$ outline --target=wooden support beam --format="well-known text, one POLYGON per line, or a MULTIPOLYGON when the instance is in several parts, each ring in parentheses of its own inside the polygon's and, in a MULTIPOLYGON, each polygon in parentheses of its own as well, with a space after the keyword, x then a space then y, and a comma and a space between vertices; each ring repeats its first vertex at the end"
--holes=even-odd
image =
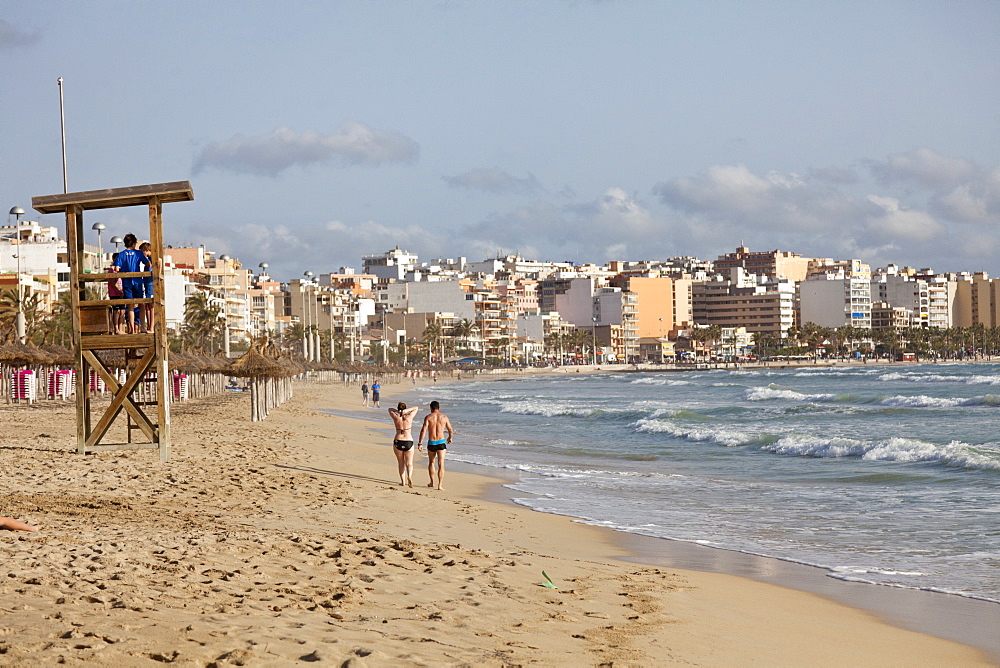
POLYGON ((157 449, 160 445, 156 443, 117 443, 111 444, 103 443, 91 446, 87 450, 87 452, 93 452, 119 450, 152 449, 157 449))
POLYGON ((99 335, 94 335, 82 337, 81 345, 84 350, 105 350, 120 349, 149 348, 154 346, 154 334, 123 334, 117 335, 113 334, 99 335))
POLYGON ((148 207, 149 223, 153 265, 150 270, 160 279, 153 281, 153 334, 155 339, 158 409, 157 421, 159 426, 160 460, 165 461, 169 460, 171 433, 170 428, 170 401, 172 389, 172 378, 169 372, 169 347, 166 327, 165 290, 163 278, 165 271, 163 254, 162 205, 165 200, 161 197, 154 197, 149 200, 148 207))
POLYGON ((109 299, 83 300, 79 303, 81 307, 98 306, 112 306, 128 304, 150 304, 154 301, 150 298, 139 298, 123 299, 109 299))
POLYGON ((126 272, 104 273, 81 273, 79 280, 87 282, 95 282, 120 278, 143 278, 152 276, 152 272, 148 271, 142 272, 126 272))
POLYGON ((154 196, 162 203, 194 200, 192 188, 188 181, 174 182, 70 193, 32 197, 32 207, 40 213, 56 213, 66 211, 72 206, 79 206, 82 210, 111 208, 146 205, 154 196))
POLYGON ((114 420, 124 408, 151 441, 157 443, 156 428, 149 419, 131 400, 131 395, 155 359, 155 350, 150 348, 136 366, 129 373, 124 384, 119 384, 114 375, 110 373, 93 352, 88 351, 84 353, 90 363, 101 376, 109 388, 113 388, 114 396, 101 419, 87 439, 86 450, 100 442, 114 420))
POLYGON ((86 441, 89 433, 90 417, 89 366, 82 356, 81 337, 81 313, 80 309, 81 293, 81 284, 79 279, 83 254, 82 208, 75 206, 66 209, 66 233, 70 270, 70 284, 73 336, 77 372, 76 387, 77 439, 78 452, 83 455, 86 451, 86 441))

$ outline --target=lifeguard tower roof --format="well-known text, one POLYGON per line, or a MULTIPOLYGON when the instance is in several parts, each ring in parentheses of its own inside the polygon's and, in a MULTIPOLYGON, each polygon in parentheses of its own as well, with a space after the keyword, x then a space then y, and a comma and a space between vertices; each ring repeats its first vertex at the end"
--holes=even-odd
POLYGON ((83 210, 115 208, 120 207, 148 205, 150 198, 157 197, 161 204, 184 201, 190 201, 194 199, 192 187, 188 181, 174 182, 70 193, 32 197, 32 207, 38 212, 44 214, 64 212, 71 206, 80 206, 83 210))

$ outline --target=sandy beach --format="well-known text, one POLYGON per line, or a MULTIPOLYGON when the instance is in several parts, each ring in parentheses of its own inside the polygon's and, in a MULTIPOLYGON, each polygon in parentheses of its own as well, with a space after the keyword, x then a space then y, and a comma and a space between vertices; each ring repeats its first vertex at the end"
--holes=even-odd
MULTIPOLYGON (((288 665, 311 662, 323 665, 578 665, 961 666, 992 665, 989 655, 968 646, 893 626, 865 612, 817 595, 734 576, 631 563, 625 540, 612 532, 495 501, 496 479, 449 470, 443 491, 398 486, 386 412, 362 414, 357 387, 308 381, 296 384, 295 397, 259 423, 250 423, 247 395, 231 394, 174 405, 172 460, 161 464, 153 450, 76 455, 72 403, 0 406, 4 427, 0 456, 4 472, 0 512, 43 527, 36 533, 0 531, 0 556, 4 565, 0 657, 1 666, 96 665, 288 665), (558 589, 542 587, 544 570, 558 589)), ((427 483, 425 460, 417 458, 416 481, 427 483)), ((393 397, 403 386, 384 387, 383 406, 393 397)), ((451 415, 459 434, 453 449, 461 448, 461 416, 451 415)))

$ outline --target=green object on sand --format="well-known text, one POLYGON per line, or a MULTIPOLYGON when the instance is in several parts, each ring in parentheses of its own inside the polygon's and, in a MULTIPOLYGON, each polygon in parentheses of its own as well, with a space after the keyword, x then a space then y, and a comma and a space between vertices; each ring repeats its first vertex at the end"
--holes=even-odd
POLYGON ((545 582, 539 583, 538 582, 538 586, 541 586, 552 589, 559 589, 554 584, 549 576, 543 571, 541 572, 545 579, 545 582))

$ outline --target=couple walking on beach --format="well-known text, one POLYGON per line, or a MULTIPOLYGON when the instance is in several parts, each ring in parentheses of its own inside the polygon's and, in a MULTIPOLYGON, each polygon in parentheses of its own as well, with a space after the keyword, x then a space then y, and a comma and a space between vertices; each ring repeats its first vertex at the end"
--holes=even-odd
MULTIPOLYGON (((448 417, 440 411, 439 401, 432 401, 429 405, 431 412, 424 419, 417 441, 417 449, 422 451, 422 445, 425 435, 427 436, 429 486, 443 491, 444 464, 447 446, 452 443, 454 430, 448 417)), ((397 460, 401 485, 412 487, 413 456, 413 439, 411 431, 417 407, 408 408, 404 402, 399 402, 397 408, 387 409, 393 420, 396 431, 393 443, 393 451, 397 460)))
MULTIPOLYGON (((372 399, 373 407, 378 408, 380 407, 380 392, 381 386, 378 381, 374 381, 371 387, 372 399)), ((361 388, 363 396, 363 404, 366 408, 368 405, 369 387, 367 383, 364 383, 361 388)))

